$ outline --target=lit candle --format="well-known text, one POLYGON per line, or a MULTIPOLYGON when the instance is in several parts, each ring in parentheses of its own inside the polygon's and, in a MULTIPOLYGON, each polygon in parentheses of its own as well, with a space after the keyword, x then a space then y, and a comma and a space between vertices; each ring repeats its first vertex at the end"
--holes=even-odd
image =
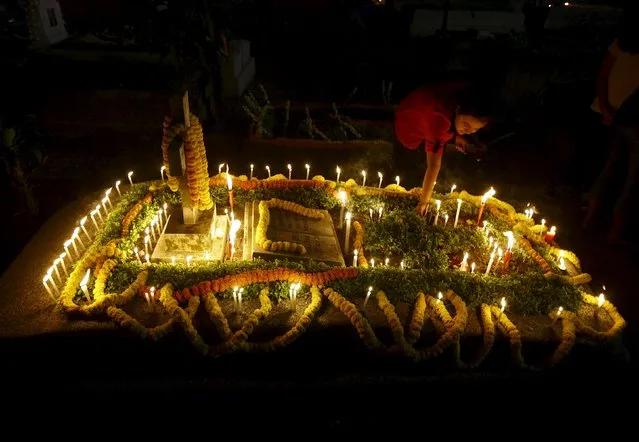
POLYGON ((234 205, 233 190, 232 192, 233 186, 231 176, 227 174, 227 183, 229 199, 229 203, 232 211, 234 209, 234 205))
POLYGON ((140 264, 142 263, 139 254, 139 250, 136 246, 133 250, 134 254, 135 257, 140 264))
POLYGON ((479 225, 483 213, 484 207, 488 199, 492 197, 496 194, 496 191, 491 187, 489 191, 484 194, 481 199, 481 203, 479 211, 477 220, 477 224, 479 225))
POLYGON ((557 313, 551 324, 551 326, 554 325, 557 320, 560 319, 561 316, 563 311, 563 307, 560 306, 557 311, 557 313))
POLYGON ((128 172, 127 176, 131 186, 132 188, 133 184, 132 177, 134 172, 133 171, 129 171, 131 172, 128 172))
POLYGON ((69 250, 69 246, 71 246, 72 242, 71 240, 68 240, 64 242, 63 246, 66 253, 70 258, 74 259, 73 256, 74 255, 71 255, 69 250))
POLYGON ((450 193, 452 194, 455 190, 457 188, 456 184, 453 184, 451 187, 450 193))
POLYGON ((149 247, 150 237, 147 233, 144 238, 145 254, 148 254, 149 250, 149 247))
POLYGON ((352 218, 351 212, 347 212, 345 217, 346 219, 345 239, 344 246, 344 250, 345 254, 348 254, 349 248, 350 231, 351 225, 351 216, 352 218))
POLYGON ((68 274, 66 266, 65 259, 67 256, 67 254, 63 252, 63 253, 60 254, 59 259, 66 277, 68 277, 68 274))
POLYGON ((173 257, 172 255, 171 260, 172 265, 175 265, 176 259, 174 255, 173 257))
POLYGON ((146 264, 150 264, 150 256, 147 252, 147 254, 145 254, 145 260, 146 264))
POLYGON ((482 230, 485 232, 487 232, 487 227, 488 223, 485 219, 483 222, 483 226, 482 230))
POLYGON ((50 268, 48 272, 51 273, 54 271, 55 271, 57 278, 61 285, 62 281, 62 278, 58 269, 57 265, 59 261, 59 258, 56 258, 56 260, 54 260, 53 266, 50 268))
POLYGON ((446 226, 449 219, 449 215, 447 214, 445 214, 444 218, 445 222, 444 223, 444 227, 446 226))
POLYGON ((218 175, 221 175, 222 174, 222 170, 225 164, 226 163, 220 163, 218 166, 218 175))
POLYGON ((371 207, 369 210, 369 215, 372 222, 373 219, 373 210, 371 207))
POLYGON ((490 272, 494 259, 495 255, 495 251, 493 250, 491 253, 487 268, 485 274, 485 276, 488 276, 490 272))
POLYGON ((469 256, 468 252, 465 252, 464 255, 463 259, 460 265, 460 271, 465 272, 467 272, 468 268, 468 264, 467 261, 469 256))
MULTIPOLYGON (((156 216, 156 217, 158 220, 159 227, 160 226, 162 226, 162 221, 163 210, 160 208, 157 213, 156 216)), ((161 233, 162 228, 160 227, 159 229, 161 233)))
POLYGON ((241 311, 242 307, 242 300, 244 288, 240 288, 238 294, 238 300, 239 308, 241 311))
POLYGON ((373 259, 375 258, 371 259, 371 267, 374 268, 375 266, 375 259, 373 259))
POLYGON ((385 266, 388 266, 389 264, 389 260, 388 256, 385 260, 385 266))
POLYGON ((345 207, 347 195, 345 191, 344 190, 340 190, 337 195, 337 197, 340 202, 340 208, 339 227, 337 228, 341 229, 343 226, 345 207))
POLYGON ((405 262, 402 260, 400 263, 400 267, 403 271, 405 268, 405 262))
POLYGON ((56 299, 47 283, 48 280, 50 280, 50 275, 48 274, 44 276, 42 282, 44 286, 48 293, 55 302, 56 299))
POLYGON ((435 218, 434 225, 437 225, 438 220, 440 211, 441 204, 441 200, 435 200, 436 205, 436 209, 437 209, 435 218))
POLYGON ((164 215, 166 219, 167 223, 168 221, 167 214, 167 210, 168 206, 167 203, 164 203, 163 205, 163 209, 164 215))
POLYGON ((545 242, 549 244, 552 244, 554 240, 556 233, 556 227, 554 226, 552 226, 545 236, 545 242))
POLYGON ((378 172, 379 182, 378 187, 380 188, 382 187, 383 175, 381 172, 378 172))
POLYGON ((120 179, 115 182, 115 186, 119 196, 121 196, 121 192, 119 187, 121 183, 120 179))
POLYGON ((148 292, 145 292, 144 295, 148 305, 150 306, 151 304, 150 297, 148 292))
POLYGON ((368 301, 371 295, 373 289, 372 286, 369 286, 367 293, 365 297, 365 302, 364 300, 363 306, 366 307, 368 301))
POLYGON ((541 221, 540 238, 543 238, 543 233, 546 221, 544 220, 546 219, 542 219, 541 221))
POLYGON ((504 234, 507 238, 507 246, 505 255, 504 260, 504 268, 507 269, 511 258, 512 256, 512 250, 515 242, 514 235, 512 231, 507 231, 509 232, 504 232, 504 234))
POLYGON ((74 247, 75 249, 75 240, 77 239, 83 249, 85 248, 85 246, 79 235, 80 229, 79 227, 76 227, 73 232, 71 239, 73 241, 74 247))
POLYGON ((292 174, 292 166, 291 164, 287 164, 288 174, 288 179, 291 180, 292 174))
POLYGON ((476 266, 475 262, 472 262, 471 265, 471 273, 474 273, 476 266))
POLYGON ((87 238, 87 239, 90 243, 91 239, 91 238, 85 226, 86 220, 87 222, 87 218, 86 216, 81 219, 79 224, 87 238))
POLYGON ((253 179, 254 165, 255 164, 250 164, 250 175, 249 179, 251 180, 253 179))
POLYGON ((457 204, 458 202, 457 208, 454 225, 455 229, 457 227, 459 218, 462 201, 461 199, 457 199, 457 204))
POLYGON ((101 213, 100 208, 100 204, 99 204, 95 206, 95 211, 99 218, 101 223, 104 221, 102 216, 101 213))
POLYGON ((163 165, 160 169, 162 182, 164 182, 164 175, 166 167, 164 166, 163 165))
POLYGON ((498 319, 498 323, 501 319, 501 317, 504 311, 506 306, 506 302, 505 297, 502 297, 500 303, 501 304, 500 313, 498 319))
POLYGON ((383 212, 383 206, 380 206, 378 209, 378 214, 379 218, 377 219, 381 220, 383 212))
POLYGON ((190 266, 191 260, 192 260, 192 256, 186 256, 186 259, 185 257, 187 267, 190 266))
POLYGON ((362 182, 362 187, 364 187, 366 183, 366 178, 367 174, 366 170, 362 170, 361 174, 363 179, 362 182))
POLYGON ((442 292, 438 292, 438 296, 437 303, 441 303, 443 299, 443 294, 442 292))
POLYGON ((60 290, 58 288, 56 283, 52 276, 53 269, 51 266, 47 271, 47 272, 45 277, 50 281, 54 291, 58 294, 60 294, 60 290))
POLYGON ((400 176, 396 176, 395 179, 397 186, 401 185, 400 184, 400 176))
POLYGON ((154 243, 158 242, 157 241, 154 225, 154 220, 151 221, 150 229, 149 227, 145 228, 145 234, 148 236, 151 232, 154 243))
POLYGON ((266 168, 268 175, 268 177, 271 178, 271 173, 270 168, 267 164, 266 166, 266 168))
POLYGON ((104 197, 101 201, 102 207, 104 208, 105 216, 108 216, 108 211, 106 203, 107 203, 108 199, 109 198, 104 197))
POLYGON ((339 166, 337 166, 336 169, 337 178, 336 179, 336 183, 339 183, 340 179, 341 170, 339 166))
POLYGON ((85 275, 81 281, 80 284, 81 289, 86 299, 90 304, 91 300, 91 299, 89 294, 87 285, 90 277, 90 269, 87 269, 85 275))
POLYGON ((358 265, 358 249, 354 249, 353 256, 353 267, 357 267, 358 265))
MULTIPOLYGON (((233 288, 232 296, 233 298, 234 307, 236 310, 238 305, 237 298, 237 294, 239 290, 240 289, 236 286, 234 287, 233 288)), ((289 297, 291 296, 291 292, 292 292, 289 288, 289 297)))
POLYGON ((110 198, 110 195, 112 191, 112 188, 110 188, 105 191, 105 196, 109 205, 112 210, 113 208, 110 198))
POLYGON ((149 288, 149 291, 151 303, 154 303, 155 301, 155 286, 154 288, 153 286, 149 288))

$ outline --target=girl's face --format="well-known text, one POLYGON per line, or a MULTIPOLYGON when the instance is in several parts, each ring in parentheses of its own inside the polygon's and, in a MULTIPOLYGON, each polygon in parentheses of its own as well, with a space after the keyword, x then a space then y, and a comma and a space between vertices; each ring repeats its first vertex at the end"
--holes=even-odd
POLYGON ((485 127, 488 122, 487 118, 481 118, 468 114, 457 114, 455 118, 455 124, 456 132, 460 135, 465 135, 474 133, 485 127))

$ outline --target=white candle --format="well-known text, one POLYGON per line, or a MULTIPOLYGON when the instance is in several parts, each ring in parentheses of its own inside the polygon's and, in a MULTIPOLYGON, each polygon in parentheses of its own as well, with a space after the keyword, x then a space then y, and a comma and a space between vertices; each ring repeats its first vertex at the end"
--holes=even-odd
POLYGON ((291 164, 287 164, 288 174, 288 179, 291 180, 292 174, 292 166, 291 164))
POLYGON ((400 267, 403 271, 405 268, 405 262, 402 260, 400 263, 400 267))
POLYGON ((389 266, 389 259, 388 256, 385 260, 385 266, 389 266))
POLYGON ((172 255, 171 260, 172 265, 175 265, 175 259, 176 259, 174 255, 173 257, 172 255))
POLYGON ((366 179, 367 173, 365 170, 362 170, 361 174, 363 178, 362 183, 362 187, 364 187, 366 183, 366 179))
POLYGON ((218 175, 221 175, 222 171, 223 166, 224 168, 225 163, 220 163, 218 166, 218 175))
POLYGON ((165 181, 164 176, 165 171, 166 167, 165 166, 161 166, 160 170, 161 174, 161 179, 163 183, 165 181))
POLYGON ((142 263, 139 254, 139 250, 136 246, 133 250, 134 251, 134 255, 139 263, 142 263))
POLYGON ((54 260, 53 266, 49 269, 48 273, 53 273, 51 272, 55 271, 57 278, 60 284, 62 284, 62 280, 63 281, 59 271, 57 265, 59 261, 59 258, 56 258, 56 260, 54 260))
POLYGON ((474 273, 476 265, 475 262, 472 262, 471 265, 471 273, 474 273))
POLYGON ((346 229, 345 234, 344 251, 347 255, 348 254, 349 248, 350 230, 351 226, 351 216, 352 218, 351 212, 347 212, 345 217, 346 219, 346 229))
POLYGON ((353 256, 353 267, 357 267, 358 265, 358 249, 354 249, 353 256))
POLYGON ((456 184, 453 184, 451 187, 450 193, 452 194, 455 190, 457 188, 456 184))
POLYGON ((158 239, 160 236, 162 231, 160 219, 158 214, 157 213, 153 220, 155 228, 157 229, 158 239))
POLYGON ((468 268, 468 264, 467 261, 469 256, 468 252, 465 252, 463 259, 460 265, 460 271, 465 272, 466 272, 468 268))
POLYGON ((63 246, 66 253, 71 259, 76 259, 70 254, 69 247, 70 245, 71 247, 72 241, 70 240, 68 240, 64 242, 63 246))
POLYGON ((89 242, 91 241, 91 238, 85 226, 86 220, 87 222, 87 218, 85 215, 80 221, 80 227, 81 227, 89 242))
MULTIPOLYGON (((161 208, 159 208, 157 213, 156 216, 161 227, 163 219, 162 218, 163 212, 161 208)), ((162 228, 159 229, 162 230, 162 228)))
POLYGON ((400 184, 400 176, 396 176, 395 179, 397 186, 401 185, 400 184))
POLYGON ((271 178, 271 173, 270 168, 267 164, 266 166, 266 168, 268 175, 268 177, 271 178))
POLYGON ((379 218, 377 219, 381 220, 383 212, 383 207, 379 207, 378 210, 378 214, 379 218))
POLYGON ((458 202, 457 208, 454 225, 454 227, 457 227, 459 218, 462 201, 461 199, 457 199, 457 204, 458 202))
POLYGON ((340 202, 340 208, 339 227, 337 228, 341 229, 343 226, 345 207, 347 195, 345 191, 344 190, 340 190, 337 195, 337 197, 340 202))
POLYGON ((305 164, 306 172, 306 180, 309 180, 310 174, 310 166, 309 164, 305 164))
POLYGON ((186 265, 189 266, 190 266, 191 260, 192 260, 192 256, 186 256, 186 265))
POLYGON ((87 269, 85 275, 81 281, 80 284, 81 289, 86 298, 88 302, 92 302, 88 291, 87 285, 90 277, 90 269, 87 269))
POLYGON ((495 255, 495 251, 493 250, 491 253, 487 268, 485 274, 485 276, 489 275, 494 259, 495 255))
POLYGON ((449 219, 449 215, 447 214, 445 214, 444 219, 445 219, 444 226, 444 227, 446 226, 449 219))
POLYGON ((104 220, 101 214, 100 208, 100 204, 97 204, 95 208, 95 212, 98 216, 100 220, 101 223, 105 221, 104 220))
POLYGON ((240 288, 238 294, 238 302, 240 310, 242 310, 242 300, 244 288, 240 288))
POLYGON ((506 302, 505 297, 502 297, 500 303, 501 304, 500 313, 498 319, 499 322, 504 311, 506 306, 506 302))
POLYGON ((543 239, 543 234, 545 223, 546 223, 545 219, 542 219, 541 221, 540 238, 543 239))
POLYGON ((254 166, 254 164, 250 164, 250 175, 249 179, 252 180, 253 176, 254 166))
POLYGON ((555 324, 556 321, 560 318, 563 311, 563 307, 560 306, 557 311, 557 313, 551 324, 551 326, 555 324))
POLYGON ((131 172, 128 172, 127 176, 131 186, 133 186, 133 184, 132 177, 134 172, 133 171, 129 171, 131 172))
POLYGON ((375 266, 375 259, 373 259, 375 258, 371 259, 371 267, 374 268, 375 266))
POLYGON ((382 187, 383 175, 381 172, 378 172, 379 181, 378 188, 381 188, 382 187))
POLYGON ((155 302, 155 287, 150 287, 149 290, 151 303, 155 302))
POLYGON ((110 199, 110 195, 112 191, 112 188, 110 188, 105 191, 105 198, 106 198, 110 208, 113 209, 113 207, 110 199))
POLYGON ((62 265, 63 270, 65 274, 65 277, 68 277, 68 274, 66 266, 65 259, 67 256, 67 254, 63 252, 63 253, 60 254, 59 258, 62 265))
POLYGON ((339 166, 337 166, 336 169, 337 178, 336 179, 336 183, 339 183, 340 179, 341 170, 339 166))
POLYGON ((80 228, 78 227, 76 227, 73 232, 71 239, 73 243, 74 249, 78 250, 77 249, 75 246, 75 240, 77 239, 83 250, 85 247, 85 246, 79 235, 80 228))
POLYGON ((107 199, 106 197, 102 199, 101 202, 102 207, 104 208, 105 216, 108 216, 108 211, 106 203, 107 203, 107 199))
POLYGON ((372 287, 373 286, 369 287, 367 292, 363 306, 366 307, 368 301, 371 295, 372 291, 372 287))
POLYGON ((434 225, 437 225, 439 215, 440 211, 441 204, 441 200, 435 200, 436 206, 436 215, 434 223, 434 225))
POLYGON ((443 299, 443 294, 442 292, 438 292, 438 296, 437 303, 441 303, 443 299))
POLYGON ((371 207, 369 210, 369 215, 372 222, 373 219, 373 210, 371 207))
POLYGON ((167 203, 164 203, 163 205, 163 209, 164 215, 166 219, 167 224, 168 223, 167 212, 167 207, 168 207, 167 203))
POLYGON ((47 280, 50 280, 50 275, 46 274, 48 275, 45 275, 42 281, 43 284, 48 293, 55 302, 56 299, 52 292, 47 283, 47 280))
POLYGON ((120 179, 115 182, 115 186, 119 196, 121 196, 121 192, 119 187, 121 183, 120 179))
POLYGON ((147 254, 145 254, 145 260, 146 264, 150 264, 150 256, 147 252, 147 254))
POLYGON ((149 247, 150 237, 147 233, 144 238, 145 254, 148 254, 149 250, 149 247))

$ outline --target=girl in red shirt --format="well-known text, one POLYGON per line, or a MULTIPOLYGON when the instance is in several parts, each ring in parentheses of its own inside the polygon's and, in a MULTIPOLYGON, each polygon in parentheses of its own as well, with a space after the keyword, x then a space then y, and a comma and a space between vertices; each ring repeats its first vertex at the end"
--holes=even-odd
POLYGON ((413 151, 424 144, 427 158, 427 167, 423 181, 421 198, 417 208, 418 213, 425 216, 432 196, 433 188, 441 166, 443 152, 446 144, 453 141, 459 151, 465 152, 468 141, 465 136, 472 134, 485 127, 490 120, 488 116, 482 115, 473 104, 472 93, 465 83, 451 83, 435 84, 420 88, 414 91, 401 101, 395 113, 395 123, 396 135, 401 144, 413 151))

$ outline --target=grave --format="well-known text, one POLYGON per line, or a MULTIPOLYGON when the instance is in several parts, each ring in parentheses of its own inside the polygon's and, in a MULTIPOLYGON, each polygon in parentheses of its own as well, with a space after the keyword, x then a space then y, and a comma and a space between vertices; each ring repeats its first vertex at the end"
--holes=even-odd
POLYGON ((322 210, 324 217, 320 220, 315 220, 287 211, 270 208, 270 221, 266 236, 273 241, 284 241, 300 243, 306 247, 307 255, 301 255, 289 253, 267 251, 256 243, 254 236, 259 220, 258 201, 254 201, 252 205, 247 205, 248 213, 245 219, 250 220, 247 231, 250 238, 245 244, 252 249, 245 252, 248 257, 259 258, 267 260, 286 259, 293 261, 307 261, 311 260, 339 266, 345 265, 336 231, 331 217, 328 211, 322 210))

